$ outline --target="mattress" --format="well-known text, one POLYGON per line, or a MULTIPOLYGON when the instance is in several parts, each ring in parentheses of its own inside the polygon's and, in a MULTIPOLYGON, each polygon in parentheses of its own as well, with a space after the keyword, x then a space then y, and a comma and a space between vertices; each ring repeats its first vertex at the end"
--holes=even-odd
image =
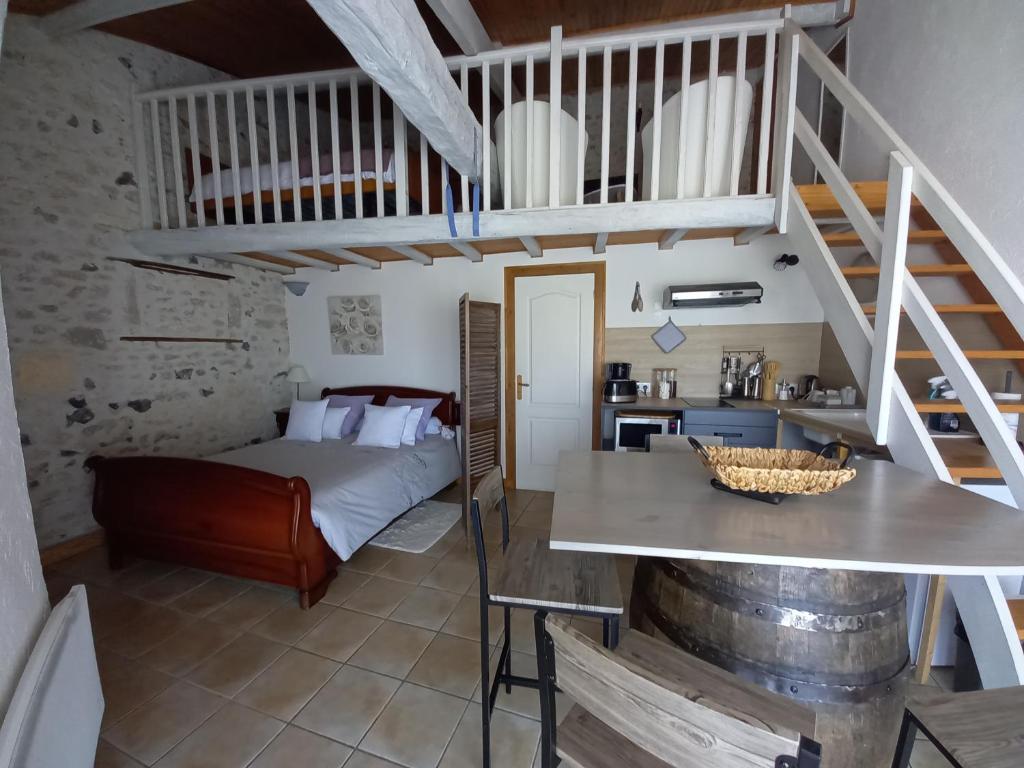
POLYGON ((457 479, 461 472, 459 455, 454 440, 435 435, 429 435, 415 445, 391 449, 355 446, 354 436, 315 443, 278 439, 211 456, 207 460, 259 470, 286 477, 302 476, 311 488, 312 519, 331 548, 344 560, 400 515, 423 500, 432 496, 457 479))
MULTIPOLYGON (((204 174, 201 178, 203 201, 215 199, 215 176, 220 175, 221 198, 230 199, 234 194, 234 170, 227 168, 215 173, 204 174)), ((373 149, 365 149, 360 152, 361 168, 360 179, 365 180, 376 180, 378 175, 375 170, 375 158, 373 149)), ((277 163, 280 190, 289 190, 293 187, 294 169, 291 159, 277 163)), ((340 182, 353 182, 355 178, 353 152, 347 151, 341 153, 340 164, 340 182)), ((381 176, 383 183, 396 183, 393 151, 385 148, 382 152, 383 169, 381 176)), ((314 185, 311 159, 302 157, 299 162, 299 187, 310 187, 314 185)), ((332 155, 320 156, 320 185, 334 184, 332 155)), ((261 191, 265 192, 273 189, 273 164, 267 163, 259 166, 259 182, 261 191)), ((240 193, 244 195, 254 191, 252 168, 247 166, 239 169, 240 193)), ((193 186, 188 202, 196 202, 198 190, 193 186)))

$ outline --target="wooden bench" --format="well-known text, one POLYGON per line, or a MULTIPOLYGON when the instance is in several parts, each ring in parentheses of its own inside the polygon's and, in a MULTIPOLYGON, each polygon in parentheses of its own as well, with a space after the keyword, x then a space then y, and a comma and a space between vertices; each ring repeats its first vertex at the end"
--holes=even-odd
POLYGON ((543 768, 555 765, 556 756, 568 765, 589 768, 636 766, 640 768, 742 766, 770 768, 816 768, 820 763, 820 745, 803 735, 814 733, 816 718, 814 711, 790 699, 744 681, 730 673, 634 630, 624 634, 615 652, 603 648, 570 626, 566 619, 538 612, 535 625, 538 638, 542 725, 541 755, 543 768), (556 731, 554 690, 556 686, 577 702, 556 731))

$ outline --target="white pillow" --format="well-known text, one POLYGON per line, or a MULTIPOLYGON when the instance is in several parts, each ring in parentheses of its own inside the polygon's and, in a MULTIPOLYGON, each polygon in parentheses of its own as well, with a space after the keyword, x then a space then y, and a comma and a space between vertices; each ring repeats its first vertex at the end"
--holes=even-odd
POLYGON ((416 435, 420 418, 423 412, 423 407, 411 408, 406 421, 401 441, 403 445, 415 445, 416 441, 416 435))
POLYGON ((306 401, 294 400, 291 406, 286 432, 284 438, 288 440, 315 442, 321 442, 323 433, 323 425, 328 403, 327 398, 319 401, 306 401))
POLYGON ((327 407, 322 427, 322 435, 323 439, 341 439, 342 435, 342 426, 345 419, 351 409, 350 407, 333 408, 327 407))
POLYGON ((366 405, 362 424, 354 445, 361 446, 392 448, 398 448, 401 444, 402 438, 411 408, 408 406, 390 407, 366 405))
POLYGON ((425 432, 425 434, 432 435, 441 434, 442 422, 438 417, 432 416, 428 421, 425 432))

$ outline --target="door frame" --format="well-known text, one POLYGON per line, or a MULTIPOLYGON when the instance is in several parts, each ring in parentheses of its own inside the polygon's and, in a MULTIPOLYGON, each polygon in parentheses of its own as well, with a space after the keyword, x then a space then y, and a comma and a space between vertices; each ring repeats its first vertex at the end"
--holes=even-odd
POLYGON ((504 333, 504 381, 503 385, 505 409, 505 477, 507 487, 515 489, 516 485, 516 420, 515 377, 515 279, 521 277, 550 276, 572 274, 593 274, 594 280, 592 431, 592 450, 601 449, 601 394, 603 390, 602 378, 604 364, 606 299, 606 261, 586 261, 569 263, 504 267, 504 304, 503 311, 504 333))

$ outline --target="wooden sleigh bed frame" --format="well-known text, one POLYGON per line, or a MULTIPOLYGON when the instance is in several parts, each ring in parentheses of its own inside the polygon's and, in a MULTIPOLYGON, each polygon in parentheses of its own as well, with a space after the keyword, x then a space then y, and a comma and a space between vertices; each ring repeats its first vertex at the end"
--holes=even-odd
MULTIPOLYGON (((301 607, 308 608, 323 597, 331 580, 336 576, 339 560, 312 521, 310 487, 302 477, 287 477, 207 460, 150 456, 114 458, 90 457, 85 465, 96 474, 92 514, 105 531, 111 568, 120 569, 129 555, 168 562, 297 588, 301 607)), ((407 387, 359 386, 323 389, 322 395, 374 395, 373 404, 384 405, 390 395, 406 398, 438 398, 442 400, 432 413, 449 427, 458 424, 458 408, 454 394, 407 387)))

